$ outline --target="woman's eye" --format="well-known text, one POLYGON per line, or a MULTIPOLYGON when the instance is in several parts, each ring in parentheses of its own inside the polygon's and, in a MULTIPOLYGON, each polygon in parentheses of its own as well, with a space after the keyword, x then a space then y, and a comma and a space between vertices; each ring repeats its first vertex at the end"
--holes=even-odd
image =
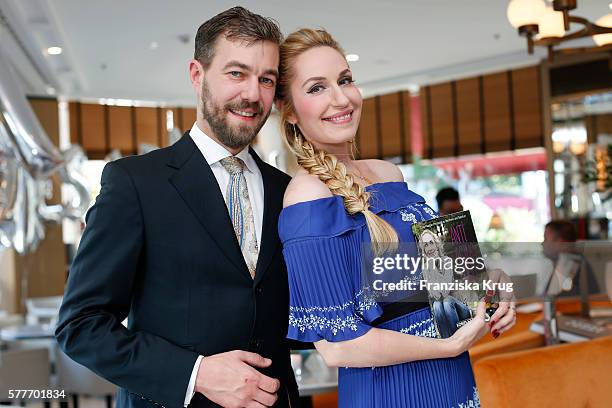
POLYGON ((349 85, 353 83, 354 83, 354 81, 353 79, 349 77, 344 77, 346 78, 342 78, 339 82, 339 85, 349 85))
POLYGON ((315 85, 311 88, 306 92, 310 94, 317 93, 318 93, 324 89, 323 86, 319 85, 315 85))

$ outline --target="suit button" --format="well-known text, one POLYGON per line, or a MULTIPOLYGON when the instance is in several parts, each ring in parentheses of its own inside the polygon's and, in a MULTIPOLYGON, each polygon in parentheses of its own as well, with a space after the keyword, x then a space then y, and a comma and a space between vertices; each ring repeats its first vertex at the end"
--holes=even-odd
POLYGON ((263 292, 263 288, 261 287, 257 287, 256 291, 257 291, 258 294, 262 294, 263 292))
POLYGON ((258 339, 252 339, 251 341, 250 339, 249 345, 251 349, 255 350, 259 349, 260 345, 261 345, 261 341, 258 339))

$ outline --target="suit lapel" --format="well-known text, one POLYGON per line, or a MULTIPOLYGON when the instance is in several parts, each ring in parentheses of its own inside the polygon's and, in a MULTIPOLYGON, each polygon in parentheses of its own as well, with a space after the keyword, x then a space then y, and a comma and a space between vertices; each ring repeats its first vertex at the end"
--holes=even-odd
POLYGON ((255 284, 260 282, 269 266, 280 244, 277 231, 278 219, 282 206, 283 192, 281 186, 276 183, 276 179, 272 169, 259 158, 251 147, 249 150, 262 174, 264 189, 264 211, 262 225, 262 230, 260 248, 256 269, 255 284))
POLYGON ((172 157, 167 165, 177 170, 168 180, 175 188, 203 228, 207 231, 211 238, 228 259, 243 276, 251 281, 251 277, 236 238, 226 205, 215 177, 210 167, 187 132, 173 147, 172 157))

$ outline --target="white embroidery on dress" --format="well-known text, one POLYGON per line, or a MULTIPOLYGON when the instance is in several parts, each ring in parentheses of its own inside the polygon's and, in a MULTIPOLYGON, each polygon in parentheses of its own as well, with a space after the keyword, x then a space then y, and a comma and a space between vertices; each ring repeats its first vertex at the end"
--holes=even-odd
POLYGON ((348 308, 355 306, 356 310, 362 313, 376 305, 375 297, 365 294, 369 290, 366 287, 355 295, 355 299, 344 303, 340 305, 320 306, 303 307, 301 306, 290 306, 290 311, 298 313, 310 313, 314 311, 323 313, 328 312, 335 312, 342 311, 348 308))
POLYGON ((465 403, 459 403, 458 407, 457 408, 481 408, 479 394, 477 389, 474 385, 473 390, 473 394, 472 399, 468 399, 465 403))
POLYGON ((365 288, 357 293, 353 301, 346 302, 341 305, 303 307, 290 306, 289 325, 296 328, 303 333, 306 329, 311 330, 321 330, 328 329, 335 335, 340 331, 350 330, 357 331, 357 327, 358 322, 362 321, 365 312, 377 306, 375 298, 367 294, 367 289, 365 288), (346 311, 347 315, 342 317, 326 317, 313 314, 311 312, 326 313, 336 313, 346 311), (352 313, 351 308, 353 308, 356 315, 352 313))
POLYGON ((357 331, 357 324, 358 320, 355 316, 351 315, 342 318, 338 317, 334 318, 327 318, 313 314, 297 317, 292 313, 289 314, 289 325, 295 327, 303 333, 306 329, 311 330, 320 330, 329 329, 335 336, 340 331, 344 331, 348 329, 353 331, 357 331))
POLYGON ((400 329, 401 333, 413 335, 421 337, 428 337, 433 338, 437 337, 437 333, 435 327, 432 317, 413 323, 409 326, 405 328, 400 329))
POLYGON ((402 221, 407 222, 416 223, 417 221, 416 216, 412 213, 403 208, 399 210, 402 218, 402 221))
POLYGON ((421 205, 423 209, 430 217, 435 218, 436 216, 435 212, 428 206, 426 205, 420 204, 420 207, 421 205))

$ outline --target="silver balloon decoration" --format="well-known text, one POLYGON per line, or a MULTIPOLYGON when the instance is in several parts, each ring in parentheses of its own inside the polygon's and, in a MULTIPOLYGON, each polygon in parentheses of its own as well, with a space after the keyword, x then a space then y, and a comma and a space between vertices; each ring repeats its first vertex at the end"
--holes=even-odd
POLYGON ((45 133, 18 84, 18 79, 13 73, 6 57, 0 48, 0 247, 13 247, 20 255, 34 250, 45 235, 44 222, 60 222, 63 218, 78 219, 82 217, 89 205, 90 196, 86 181, 78 172, 80 165, 87 158, 79 146, 73 146, 62 154, 53 144, 45 133), (71 202, 53 205, 45 204, 53 185, 49 176, 57 172, 62 183, 71 186, 77 193, 71 202))
POLYGON ((44 238, 44 227, 41 219, 38 215, 37 210, 39 190, 37 181, 31 177, 27 171, 20 166, 18 169, 16 200, 9 217, 0 221, 0 242, 3 246, 12 247, 20 254, 26 253, 36 249, 40 240, 44 238))
POLYGON ((23 167, 35 178, 45 178, 56 170, 62 164, 62 158, 58 150, 49 139, 31 108, 24 91, 20 87, 17 77, 8 62, 8 58, 0 47, 0 114, 0 120, 3 124, 12 142, 17 157, 23 167))
POLYGON ((59 169, 58 173, 62 183, 71 186, 76 192, 71 202, 52 205, 46 205, 43 200, 39 208, 39 212, 44 220, 58 223, 64 218, 76 220, 81 218, 88 208, 90 203, 90 192, 88 188, 86 179, 79 173, 79 169, 82 164, 87 158, 82 148, 77 145, 73 145, 63 153, 65 162, 59 169))
POLYGON ((14 154, 10 146, 10 142, 8 138, 8 134, 1 123, 0 126, 0 221, 7 217, 14 206, 16 197, 17 183, 17 162, 14 154))

